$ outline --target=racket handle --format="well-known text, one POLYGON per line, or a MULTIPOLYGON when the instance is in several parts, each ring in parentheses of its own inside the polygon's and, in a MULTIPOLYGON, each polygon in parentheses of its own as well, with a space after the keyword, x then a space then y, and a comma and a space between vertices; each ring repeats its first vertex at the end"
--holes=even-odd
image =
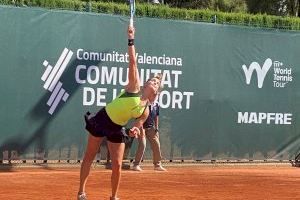
POLYGON ((130 18, 129 26, 132 27, 133 27, 133 18, 130 18))

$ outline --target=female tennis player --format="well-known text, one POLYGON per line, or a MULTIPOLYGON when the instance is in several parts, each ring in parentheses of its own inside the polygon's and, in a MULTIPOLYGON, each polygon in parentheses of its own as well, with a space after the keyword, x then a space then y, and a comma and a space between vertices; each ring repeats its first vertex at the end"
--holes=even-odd
POLYGON ((89 133, 87 146, 81 167, 80 174, 80 184, 78 194, 78 200, 86 200, 87 198, 85 191, 85 188, 91 165, 95 157, 104 136, 107 137, 109 150, 112 162, 111 191, 111 200, 118 200, 117 194, 121 177, 121 171, 126 135, 124 127, 131 118, 136 119, 128 134, 132 137, 137 137, 140 133, 139 128, 141 128, 149 113, 148 106, 151 103, 155 100, 161 85, 161 75, 157 75, 147 81, 140 90, 140 80, 138 72, 134 42, 135 30, 134 26, 129 26, 127 31, 128 37, 129 70, 128 77, 128 84, 123 92, 105 107, 100 110, 94 117, 86 117, 86 128, 89 133))

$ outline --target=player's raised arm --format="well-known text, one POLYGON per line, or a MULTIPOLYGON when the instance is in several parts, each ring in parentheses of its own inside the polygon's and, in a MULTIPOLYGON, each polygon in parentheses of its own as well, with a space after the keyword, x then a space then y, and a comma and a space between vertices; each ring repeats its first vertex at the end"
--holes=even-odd
POLYGON ((129 26, 128 29, 128 45, 129 63, 129 68, 128 79, 129 81, 127 86, 126 87, 126 91, 131 93, 135 93, 139 92, 140 88, 140 81, 137 66, 136 58, 135 54, 136 54, 135 50, 134 41, 135 33, 135 29, 133 26, 129 26))

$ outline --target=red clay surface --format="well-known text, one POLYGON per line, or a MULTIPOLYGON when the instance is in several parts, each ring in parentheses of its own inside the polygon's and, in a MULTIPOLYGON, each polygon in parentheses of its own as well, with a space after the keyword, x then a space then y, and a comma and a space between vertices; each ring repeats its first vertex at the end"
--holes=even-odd
MULTIPOLYGON (((168 172, 155 172, 151 166, 145 167, 143 172, 136 172, 129 170, 123 170, 121 183, 119 193, 120 200, 276 200, 283 200, 287 199, 294 200, 300 199, 300 168, 293 167, 288 165, 240 165, 236 166, 226 165, 199 165, 178 167, 166 165, 168 172)), ((76 200, 76 194, 78 189, 79 177, 79 168, 18 168, 11 170, 0 170, 0 199, 15 200, 50 200, 54 199, 69 200, 76 200)), ((92 168, 90 176, 87 185, 87 193, 89 200, 108 200, 110 195, 110 179, 111 171, 101 168, 92 168)))

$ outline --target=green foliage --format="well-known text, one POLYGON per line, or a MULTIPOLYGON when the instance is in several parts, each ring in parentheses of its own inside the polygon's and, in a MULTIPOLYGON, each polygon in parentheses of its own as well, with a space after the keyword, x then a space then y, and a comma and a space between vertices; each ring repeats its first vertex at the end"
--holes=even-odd
MULTIPOLYGON (((285 17, 273 16, 265 14, 258 14, 254 15, 241 12, 224 12, 205 9, 198 9, 174 8, 167 5, 156 5, 145 3, 138 3, 136 7, 136 17, 146 17, 185 20, 195 21, 210 22, 214 16, 218 17, 216 23, 259 27, 283 29, 300 30, 300 18, 292 17, 285 17)), ((21 6, 40 7, 54 9, 63 9, 79 11, 87 11, 101 13, 115 14, 125 16, 129 16, 129 6, 124 3, 115 3, 111 2, 95 1, 65 0, 0 0, 0 4, 9 5, 21 6)), ((213 0, 219 3, 218 5, 221 9, 221 6, 230 7, 232 1, 228 0, 213 0)))
POLYGON ((39 7, 54 9, 61 9, 61 8, 70 10, 79 11, 83 11, 85 8, 86 3, 82 1, 78 0, 0 0, 0 4, 11 5, 20 6, 39 7))

